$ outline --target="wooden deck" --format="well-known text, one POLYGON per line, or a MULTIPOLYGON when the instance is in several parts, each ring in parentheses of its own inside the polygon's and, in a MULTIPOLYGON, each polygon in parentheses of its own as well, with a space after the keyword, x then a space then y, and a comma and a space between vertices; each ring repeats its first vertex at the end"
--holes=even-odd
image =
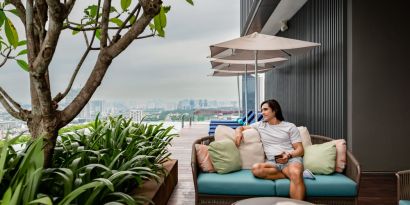
MULTIPOLYGON (((191 149, 192 143, 197 139, 207 135, 209 125, 201 124, 199 125, 193 125, 190 127, 182 129, 179 137, 173 140, 172 145, 173 145, 170 149, 173 159, 178 159, 178 183, 167 205, 194 205, 194 187, 190 165, 191 149)), ((388 205, 397 205, 396 197, 397 193, 396 188, 395 174, 380 174, 362 173, 361 182, 359 193, 359 205, 371 205, 375 204, 388 205)))

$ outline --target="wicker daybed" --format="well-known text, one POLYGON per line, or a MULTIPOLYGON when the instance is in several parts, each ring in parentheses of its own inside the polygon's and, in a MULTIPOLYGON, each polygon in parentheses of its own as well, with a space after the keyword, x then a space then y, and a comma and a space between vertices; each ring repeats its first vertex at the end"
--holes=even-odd
MULTIPOLYGON (((195 147, 195 144, 203 144, 207 145, 214 140, 214 137, 208 136, 209 137, 204 137, 195 141, 192 147, 191 163, 193 178, 195 189, 195 204, 218 204, 227 205, 242 199, 257 197, 254 195, 233 195, 215 194, 211 194, 199 193, 198 188, 198 176, 206 173, 201 173, 200 169, 197 162, 195 147)), ((319 204, 340 205, 357 204, 357 199, 359 187, 360 177, 360 167, 357 161, 350 151, 348 151, 347 154, 346 166, 344 171, 342 174, 348 177, 350 181, 355 184, 355 190, 353 190, 356 196, 342 197, 339 196, 337 197, 328 196, 324 197, 315 197, 307 196, 305 200, 314 203, 319 204)), ((315 135, 311 135, 312 144, 318 144, 326 142, 333 140, 333 139, 326 137, 315 135)), ((306 187, 307 189, 310 187, 306 187)))

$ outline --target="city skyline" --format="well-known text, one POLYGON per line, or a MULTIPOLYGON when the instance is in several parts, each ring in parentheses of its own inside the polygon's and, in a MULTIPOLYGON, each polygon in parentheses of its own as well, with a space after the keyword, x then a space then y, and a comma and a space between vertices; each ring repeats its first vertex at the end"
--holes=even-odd
MULTIPOLYGON (((213 78, 206 75, 211 72, 209 60, 205 57, 209 55, 209 45, 239 36, 239 2, 231 0, 221 2, 214 0, 210 1, 195 1, 195 6, 191 6, 184 1, 170 1, 163 4, 173 6, 168 15, 168 22, 165 38, 156 37, 136 41, 122 54, 112 64, 104 80, 94 95, 92 99, 133 101, 141 103, 153 100, 174 101, 187 98, 198 99, 206 98, 218 100, 237 100, 236 78, 213 78), (219 18, 222 14, 225 18, 219 18)), ((84 49, 84 44, 81 35, 72 36, 70 32, 64 32, 61 37, 56 56, 51 65, 50 76, 53 96, 65 89, 74 67, 84 49)), ((29 104, 29 88, 27 75, 13 61, 1 69, 0 84, 7 92, 21 104, 29 104)), ((91 54, 83 66, 77 79, 74 83, 74 87, 79 87, 84 84, 94 63, 95 55, 91 54)))

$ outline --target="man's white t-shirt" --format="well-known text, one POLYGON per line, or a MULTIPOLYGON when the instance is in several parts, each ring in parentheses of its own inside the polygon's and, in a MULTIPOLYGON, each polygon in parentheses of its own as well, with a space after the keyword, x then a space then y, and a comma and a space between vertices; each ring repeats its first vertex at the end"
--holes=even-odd
POLYGON ((259 121, 250 125, 250 126, 258 131, 260 135, 264 150, 268 160, 274 160, 274 156, 282 153, 283 152, 290 152, 294 150, 292 144, 302 142, 301 137, 299 131, 296 126, 292 123, 283 121, 276 125, 272 125, 268 123, 263 121, 259 121))

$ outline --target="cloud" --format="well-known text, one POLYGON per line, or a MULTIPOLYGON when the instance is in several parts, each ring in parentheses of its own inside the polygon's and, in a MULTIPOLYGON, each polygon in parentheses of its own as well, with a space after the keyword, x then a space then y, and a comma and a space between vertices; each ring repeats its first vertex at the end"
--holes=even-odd
MULTIPOLYGON (((110 100, 115 99, 133 100, 168 99, 200 98, 205 99, 237 99, 236 78, 214 78, 205 76, 211 72, 209 60, 205 57, 210 54, 208 45, 232 39, 239 36, 239 0, 227 0, 221 1, 215 0, 195 1, 195 6, 191 6, 183 0, 172 0, 164 1, 164 5, 171 5, 171 10, 168 14, 166 33, 166 38, 152 38, 137 40, 123 53, 114 60, 105 77, 101 86, 97 89, 94 98, 110 100)), ((85 49, 85 45, 81 35, 72 36, 70 32, 64 32, 61 37, 58 48, 50 68, 50 72, 53 94, 64 90, 75 67, 85 49)), ((8 89, 18 99, 25 102, 29 102, 28 75, 12 63, 0 69, 0 85, 8 89)), ((84 84, 95 63, 96 54, 92 53, 87 59, 74 84, 77 88, 84 84)), ((82 7, 84 7, 84 1, 78 1, 83 4, 76 7, 75 15, 82 15, 82 7)))

